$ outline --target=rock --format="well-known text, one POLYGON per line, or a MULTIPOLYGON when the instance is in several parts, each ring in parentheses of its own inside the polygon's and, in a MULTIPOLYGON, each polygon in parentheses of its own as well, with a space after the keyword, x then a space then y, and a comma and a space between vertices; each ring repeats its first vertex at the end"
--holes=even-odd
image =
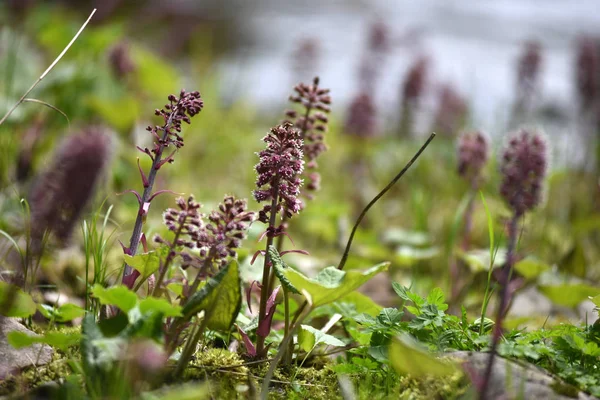
MULTIPOLYGON (((570 400, 574 399, 583 400, 591 400, 597 398, 579 391, 574 387, 553 377, 543 369, 527 363, 509 360, 496 356, 494 363, 487 393, 487 398, 492 399, 541 399, 570 400)), ((489 353, 469 352, 455 352, 448 355, 470 364, 470 371, 482 377, 489 359, 489 353)))
POLYGON ((15 319, 0 316, 0 360, 3 360, 0 364, 0 380, 4 379, 9 375, 19 370, 29 366, 43 365, 48 363, 52 360, 53 351, 51 347, 47 345, 37 344, 29 347, 18 349, 13 348, 7 341, 7 333, 14 331, 24 332, 28 334, 36 335, 26 328, 15 319))

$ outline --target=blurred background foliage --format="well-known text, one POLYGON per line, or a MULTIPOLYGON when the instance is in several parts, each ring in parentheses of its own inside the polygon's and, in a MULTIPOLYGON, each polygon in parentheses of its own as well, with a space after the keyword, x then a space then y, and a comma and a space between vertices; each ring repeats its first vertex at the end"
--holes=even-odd
MULTIPOLYGON (((111 216, 110 280, 121 265, 121 250, 117 241, 127 241, 138 209, 134 196, 116 194, 132 188, 140 191, 136 147, 150 144, 144 127, 158 122, 152 111, 163 106, 167 95, 183 88, 201 91, 206 108, 184 132, 185 144, 173 164, 161 172, 156 188, 194 195, 209 211, 226 193, 251 198, 255 178, 254 167, 266 130, 283 119, 287 96, 298 79, 308 81, 322 70, 322 87, 329 87, 327 78, 335 75, 335 64, 326 54, 331 45, 316 26, 309 41, 292 36, 283 30, 281 9, 269 35, 287 43, 288 71, 264 68, 264 82, 249 82, 244 70, 245 53, 256 49, 261 33, 249 34, 249 6, 233 1, 174 2, 146 1, 18 1, 4 1, 0 6, 0 114, 4 114, 38 77, 75 34, 92 7, 99 7, 96 17, 67 54, 30 96, 58 108, 69 118, 38 103, 23 103, 0 128, 0 228, 18 237, 26 230, 20 196, 26 196, 37 174, 50 164, 54 148, 64 137, 89 125, 99 125, 111 131, 113 154, 102 188, 85 216, 86 221, 114 206, 111 216), (265 99, 264 92, 276 86, 277 103, 265 99), (20 171, 19 161, 26 152, 31 157, 26 171, 20 171), (262 85, 266 88, 255 96, 248 89, 262 85), (322 68, 323 61, 334 65, 322 68)), ((523 222, 518 254, 536 258, 536 262, 522 265, 527 287, 539 288, 559 306, 562 300, 545 286, 585 284, 591 287, 576 304, 596 293, 600 276, 600 219, 597 157, 580 153, 597 145, 597 117, 585 125, 588 113, 536 93, 526 111, 512 112, 512 99, 496 112, 512 118, 482 118, 473 99, 440 95, 435 78, 413 110, 400 94, 420 79, 406 68, 397 70, 396 101, 377 101, 369 116, 358 112, 370 109, 363 104, 353 111, 351 94, 358 88, 378 99, 376 88, 392 86, 384 73, 376 73, 390 62, 394 40, 401 38, 420 50, 404 53, 407 65, 426 50, 427 35, 417 35, 403 26, 400 33, 394 24, 367 12, 361 23, 362 41, 336 44, 358 56, 359 73, 347 80, 339 101, 334 87, 332 120, 326 138, 329 149, 319 160, 323 189, 292 222, 290 230, 296 247, 308 250, 312 256, 290 256, 290 264, 313 270, 338 263, 348 231, 362 206, 404 166, 431 130, 441 127, 440 135, 413 168, 368 216, 355 242, 347 268, 362 268, 383 260, 392 260, 389 278, 412 286, 412 290, 426 294, 434 286, 449 287, 449 264, 457 258, 463 260, 464 274, 468 276, 464 303, 471 311, 479 308, 487 275, 488 221, 480 196, 476 193, 471 240, 466 253, 459 249, 462 222, 460 209, 470 194, 469 185, 457 176, 456 138, 463 130, 492 125, 491 140, 495 147, 481 189, 491 212, 497 241, 503 246, 504 222, 510 213, 499 196, 498 150, 507 132, 524 123, 546 129, 556 157, 549 178, 544 203, 523 222), (405 127, 399 117, 409 110, 414 123, 405 127), (358 123, 370 125, 357 133, 351 118, 361 114, 358 123), (450 112, 450 129, 435 121, 450 112), (378 47, 378 38, 389 44, 378 47)), ((69 247, 46 252, 42 265, 46 283, 81 296, 82 236, 75 233, 69 247)), ((174 203, 169 194, 153 202, 146 227, 147 238, 162 231, 161 212, 174 203)), ((519 66, 528 62, 526 57, 506 62, 514 75, 501 81, 519 98, 519 66)), ((377 281, 365 290, 383 304, 392 301, 390 282, 377 281)), ((576 81, 576 44, 571 42, 572 69, 559 79, 576 81)), ((247 246, 252 254, 262 227, 257 223, 247 246)), ((292 21, 305 15, 290 4, 286 7, 292 21)), ((253 273, 246 259, 244 275, 250 280, 253 273)), ((268 31, 270 13, 261 16, 268 31)), ((558 308, 563 315, 576 316, 568 309, 558 308)), ((369 6, 350 4, 350 9, 359 10, 369 6)), ((150 166, 145 158, 140 158, 144 170, 150 166)), ((256 61, 248 62, 247 67, 256 69, 256 61)), ((331 13, 332 4, 322 6, 331 13)), ((600 67, 593 72, 600 78, 600 67)))

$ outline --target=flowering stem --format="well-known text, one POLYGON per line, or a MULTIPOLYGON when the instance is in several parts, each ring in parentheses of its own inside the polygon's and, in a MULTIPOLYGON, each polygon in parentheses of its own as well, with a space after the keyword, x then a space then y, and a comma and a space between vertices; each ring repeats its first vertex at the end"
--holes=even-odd
POLYGON ((185 221, 179 225, 178 229, 175 234, 174 238, 171 245, 163 267, 160 271, 159 275, 151 295, 156 298, 160 293, 160 287, 169 268, 171 263, 175 256, 175 247, 185 225, 185 221))
POLYGON ((509 283, 515 261, 515 252, 517 237, 517 227, 519 216, 516 212, 509 223, 508 232, 508 237, 507 260, 503 268, 500 280, 501 280, 502 290, 501 290, 492 340, 492 344, 490 354, 481 386, 479 400, 485 400, 487 390, 491 376, 495 356, 502 332, 502 326, 509 295, 509 283))
MULTIPOLYGON (((165 146, 162 144, 158 147, 149 173, 147 179, 147 184, 144 189, 140 202, 140 206, 129 245, 129 253, 131 256, 135 256, 141 237, 145 213, 143 210, 144 204, 147 203, 151 196, 154 183, 161 161, 163 151, 165 146)), ((175 114, 171 113, 167 122, 163 127, 163 134, 161 143, 166 142, 169 136, 168 129, 172 122, 173 117, 175 114)), ((123 279, 132 273, 132 269, 129 265, 125 264, 123 279)))
MULTIPOLYGON (((277 207, 279 200, 279 176, 276 176, 273 187, 274 192, 271 204, 269 224, 267 238, 267 242, 265 251, 262 282, 261 296, 259 310, 259 321, 258 319, 259 327, 266 316, 266 310, 268 298, 270 294, 270 269, 269 264, 270 262, 268 252, 269 248, 273 243, 273 234, 272 232, 275 228, 275 222, 277 214, 277 207)), ((257 354, 262 356, 264 351, 264 344, 265 338, 259 334, 257 336, 257 354)))

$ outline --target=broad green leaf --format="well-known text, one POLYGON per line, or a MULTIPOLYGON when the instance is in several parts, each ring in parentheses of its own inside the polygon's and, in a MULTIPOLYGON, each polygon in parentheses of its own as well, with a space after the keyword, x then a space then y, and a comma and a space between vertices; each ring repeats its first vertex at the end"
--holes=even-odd
POLYGON ((521 275, 527 279, 534 279, 544 272, 550 269, 550 266, 543 262, 534 258, 528 257, 514 264, 514 269, 521 275))
POLYGON ((140 273, 142 280, 146 279, 155 272, 159 269, 160 263, 160 256, 154 251, 149 251, 151 252, 139 254, 134 256, 124 255, 125 262, 140 273))
POLYGON ((183 286, 181 283, 177 283, 173 282, 166 285, 167 289, 179 296, 182 296, 183 292, 183 286))
POLYGON ((85 309, 70 303, 68 303, 61 306, 55 310, 56 320, 58 322, 67 322, 77 318, 82 317, 85 313, 85 309))
POLYGON ((290 282, 296 289, 306 291, 312 299, 313 308, 331 303, 354 291, 378 273, 387 269, 390 263, 381 263, 363 272, 354 270, 348 271, 341 271, 334 267, 328 267, 321 271, 314 279, 310 279, 298 271, 286 267, 286 269, 279 267, 280 271, 290 282))
POLYGON ((336 347, 341 347, 345 346, 345 343, 331 335, 325 333, 308 325, 301 325, 301 329, 298 337, 298 341, 299 345, 305 352, 310 352, 316 345, 323 344, 336 347))
POLYGON ((540 285, 539 290, 547 297, 556 304, 573 308, 583 301, 590 297, 594 297, 600 295, 600 289, 583 283, 565 283, 567 284, 553 285, 540 285))
POLYGON ((137 302, 137 296, 133 291, 122 285, 114 286, 110 288, 103 288, 100 284, 95 284, 92 289, 92 296, 98 298, 102 305, 112 305, 116 306, 125 312, 128 312, 136 306, 137 302))
POLYGON ((441 288, 436 287, 430 292, 426 299, 427 303, 434 305, 440 310, 444 311, 448 309, 448 305, 446 304, 445 303, 445 296, 441 288))
POLYGON ((369 297, 357 291, 354 291, 342 297, 336 301, 336 304, 348 304, 353 307, 357 314, 367 314, 374 317, 378 315, 381 311, 384 308, 378 304, 369 297))
POLYGON ((9 317, 16 317, 25 318, 34 314, 37 309, 36 304, 28 293, 26 293, 16 286, 5 282, 0 281, 0 314, 9 317))
POLYGON ((214 277, 210 279, 200 290, 190 297, 189 301, 185 305, 182 311, 184 320, 189 320, 194 315, 201 311, 205 311, 205 317, 207 320, 207 327, 212 330, 229 331, 234 322, 241 307, 241 281, 239 271, 239 267, 237 261, 233 260, 214 277))
POLYGON ((275 274, 280 281, 283 287, 284 287, 292 293, 297 294, 301 294, 298 290, 287 278, 281 271, 289 267, 282 259, 280 255, 274 246, 270 246, 268 250, 270 259, 275 268, 275 274))
POLYGON ((57 308, 44 304, 38 304, 38 310, 43 316, 48 319, 53 319, 57 322, 67 322, 72 320, 76 318, 82 317, 85 313, 84 309, 76 305, 68 303, 57 308))
POLYGON ((414 340, 406 335, 404 335, 393 339, 389 351, 389 357, 391 364, 398 374, 402 375, 407 374, 413 377, 420 377, 428 375, 437 376, 444 376, 452 374, 457 371, 456 365, 450 362, 440 360, 425 350, 420 348, 414 340))
POLYGON ((181 311, 181 306, 169 303, 166 299, 152 297, 148 297, 140 301, 139 308, 141 313, 144 314, 148 312, 156 312, 161 313, 165 317, 177 317, 182 316, 181 311))
POLYGON ((17 349, 30 346, 37 343, 46 344, 59 349, 65 351, 70 347, 77 345, 81 339, 81 334, 77 333, 69 333, 54 331, 46 332, 42 335, 31 335, 24 332, 16 331, 12 331, 7 334, 8 343, 13 347, 17 349))

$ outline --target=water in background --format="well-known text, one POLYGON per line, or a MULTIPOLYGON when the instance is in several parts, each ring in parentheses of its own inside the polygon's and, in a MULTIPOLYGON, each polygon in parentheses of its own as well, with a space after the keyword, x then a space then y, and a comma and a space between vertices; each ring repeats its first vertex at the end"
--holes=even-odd
MULTIPOLYGON (((267 107, 286 99, 295 78, 291 66, 291 52, 299 41, 306 38, 319 39, 320 60, 314 71, 332 91, 337 109, 344 108, 357 89, 356 76, 370 24, 379 20, 388 26, 394 45, 382 64, 381 78, 375 92, 378 106, 392 117, 398 108, 401 81, 409 66, 418 55, 425 54, 432 59, 433 87, 446 82, 451 83, 471 102, 473 125, 482 128, 496 137, 502 134, 515 96, 516 62, 526 40, 538 40, 542 45, 542 102, 569 113, 574 100, 574 77, 575 41, 581 34, 600 35, 600 0, 479 0, 475 1, 427 0, 315 1, 292 2, 271 0, 239 4, 246 14, 244 22, 254 35, 252 42, 223 62, 226 82, 237 82, 236 88, 267 107)), ((561 132, 572 127, 560 126, 561 132)))

